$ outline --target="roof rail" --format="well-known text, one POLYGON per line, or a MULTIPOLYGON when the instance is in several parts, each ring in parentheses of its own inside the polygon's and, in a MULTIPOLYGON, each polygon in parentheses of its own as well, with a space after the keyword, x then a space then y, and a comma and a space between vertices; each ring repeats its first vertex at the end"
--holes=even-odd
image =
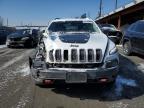
POLYGON ((83 14, 82 14, 80 18, 87 18, 87 14, 85 13, 83 14))
POLYGON ((59 19, 61 18, 55 18, 55 20, 59 19))

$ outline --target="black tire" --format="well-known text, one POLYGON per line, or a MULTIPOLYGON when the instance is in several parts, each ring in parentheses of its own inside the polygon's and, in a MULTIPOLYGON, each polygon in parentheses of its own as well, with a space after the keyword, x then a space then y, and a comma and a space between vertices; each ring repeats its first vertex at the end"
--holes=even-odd
POLYGON ((27 41, 24 45, 25 48, 33 48, 34 46, 34 42, 32 41, 27 41))
POLYGON ((34 46, 34 41, 31 41, 30 46, 32 49, 34 46))
POLYGON ((9 45, 7 45, 7 48, 13 48, 9 45))
POLYGON ((123 53, 128 56, 129 55, 132 53, 132 49, 130 41, 126 41, 123 45, 123 53))

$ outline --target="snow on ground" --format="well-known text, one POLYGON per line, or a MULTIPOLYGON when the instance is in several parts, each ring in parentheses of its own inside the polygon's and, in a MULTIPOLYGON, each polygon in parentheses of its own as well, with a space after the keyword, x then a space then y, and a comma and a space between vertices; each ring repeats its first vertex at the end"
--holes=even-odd
POLYGON ((118 47, 122 47, 121 43, 120 45, 115 45, 118 47))
POLYGON ((1 66, 0 70, 2 70, 9 66, 13 64, 17 61, 18 61, 23 58, 24 55, 20 55, 22 56, 15 57, 11 60, 7 62, 2 66, 1 66))
MULTIPOLYGON (((13 64, 18 61, 22 59, 25 55, 26 54, 23 54, 17 57, 14 57, 14 58, 7 62, 2 66, 1 65, 0 70, 2 70, 13 64)), ((30 51, 28 51, 27 50, 26 55, 30 53, 30 51)))
POLYGON ((115 95, 117 96, 121 96, 122 94, 123 88, 124 90, 123 86, 126 86, 124 85, 132 87, 136 87, 137 85, 136 81, 132 79, 127 79, 121 76, 118 76, 115 83, 116 88, 115 89, 115 95))
POLYGON ((16 107, 11 107, 14 108, 25 108, 26 104, 30 101, 31 101, 29 95, 30 91, 30 87, 28 87, 21 98, 20 99, 16 107))
POLYGON ((112 103, 111 106, 110 104, 108 108, 128 108, 128 104, 126 104, 122 102, 118 102, 116 103, 112 103))
POLYGON ((144 63, 140 63, 139 65, 138 63, 137 69, 143 72, 144 72, 144 63))
POLYGON ((15 73, 18 73, 22 76, 26 76, 30 74, 30 69, 27 63, 24 64, 20 66, 16 69, 15 73))
POLYGON ((7 46, 5 45, 0 45, 0 48, 5 48, 7 46))
MULTIPOLYGON (((116 100, 114 99, 118 99, 122 97, 122 94, 125 90, 126 85, 128 87, 138 87, 138 85, 135 80, 131 79, 125 78, 122 76, 120 76, 118 75, 116 80, 113 86, 114 87, 110 87, 112 88, 106 91, 104 91, 103 96, 109 99, 116 100)), ((121 107, 114 107, 115 108, 123 108, 121 107)), ((114 108, 112 107, 110 107, 110 108, 114 108)))
POLYGON ((8 86, 8 82, 11 81, 13 81, 17 75, 19 75, 23 77, 28 76, 30 74, 30 70, 28 64, 29 63, 25 63, 21 65, 17 68, 17 69, 10 72, 8 72, 6 73, 6 77, 3 78, 3 81, 0 82, 0 90, 5 87, 8 86))

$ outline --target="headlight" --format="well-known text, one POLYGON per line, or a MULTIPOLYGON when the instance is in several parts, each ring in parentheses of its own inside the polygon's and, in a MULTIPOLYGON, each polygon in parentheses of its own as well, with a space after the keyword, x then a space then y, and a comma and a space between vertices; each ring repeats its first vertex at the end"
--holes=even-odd
POLYGON ((116 45, 114 48, 109 51, 110 56, 111 55, 116 53, 117 51, 116 45))
POLYGON ((29 37, 24 37, 20 40, 25 40, 29 39, 29 37))

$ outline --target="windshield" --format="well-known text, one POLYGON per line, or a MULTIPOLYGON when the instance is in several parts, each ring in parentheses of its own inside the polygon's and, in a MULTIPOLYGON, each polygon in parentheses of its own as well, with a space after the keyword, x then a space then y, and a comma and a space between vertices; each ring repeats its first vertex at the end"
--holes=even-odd
POLYGON ((75 21, 67 21, 65 22, 53 22, 50 26, 48 30, 53 32, 57 32, 61 31, 66 32, 81 32, 79 31, 86 32, 100 32, 98 28, 98 26, 97 28, 93 22, 89 22, 75 21))
POLYGON ((15 33, 21 34, 25 34, 30 32, 30 30, 28 29, 19 29, 21 30, 17 30, 15 33))

